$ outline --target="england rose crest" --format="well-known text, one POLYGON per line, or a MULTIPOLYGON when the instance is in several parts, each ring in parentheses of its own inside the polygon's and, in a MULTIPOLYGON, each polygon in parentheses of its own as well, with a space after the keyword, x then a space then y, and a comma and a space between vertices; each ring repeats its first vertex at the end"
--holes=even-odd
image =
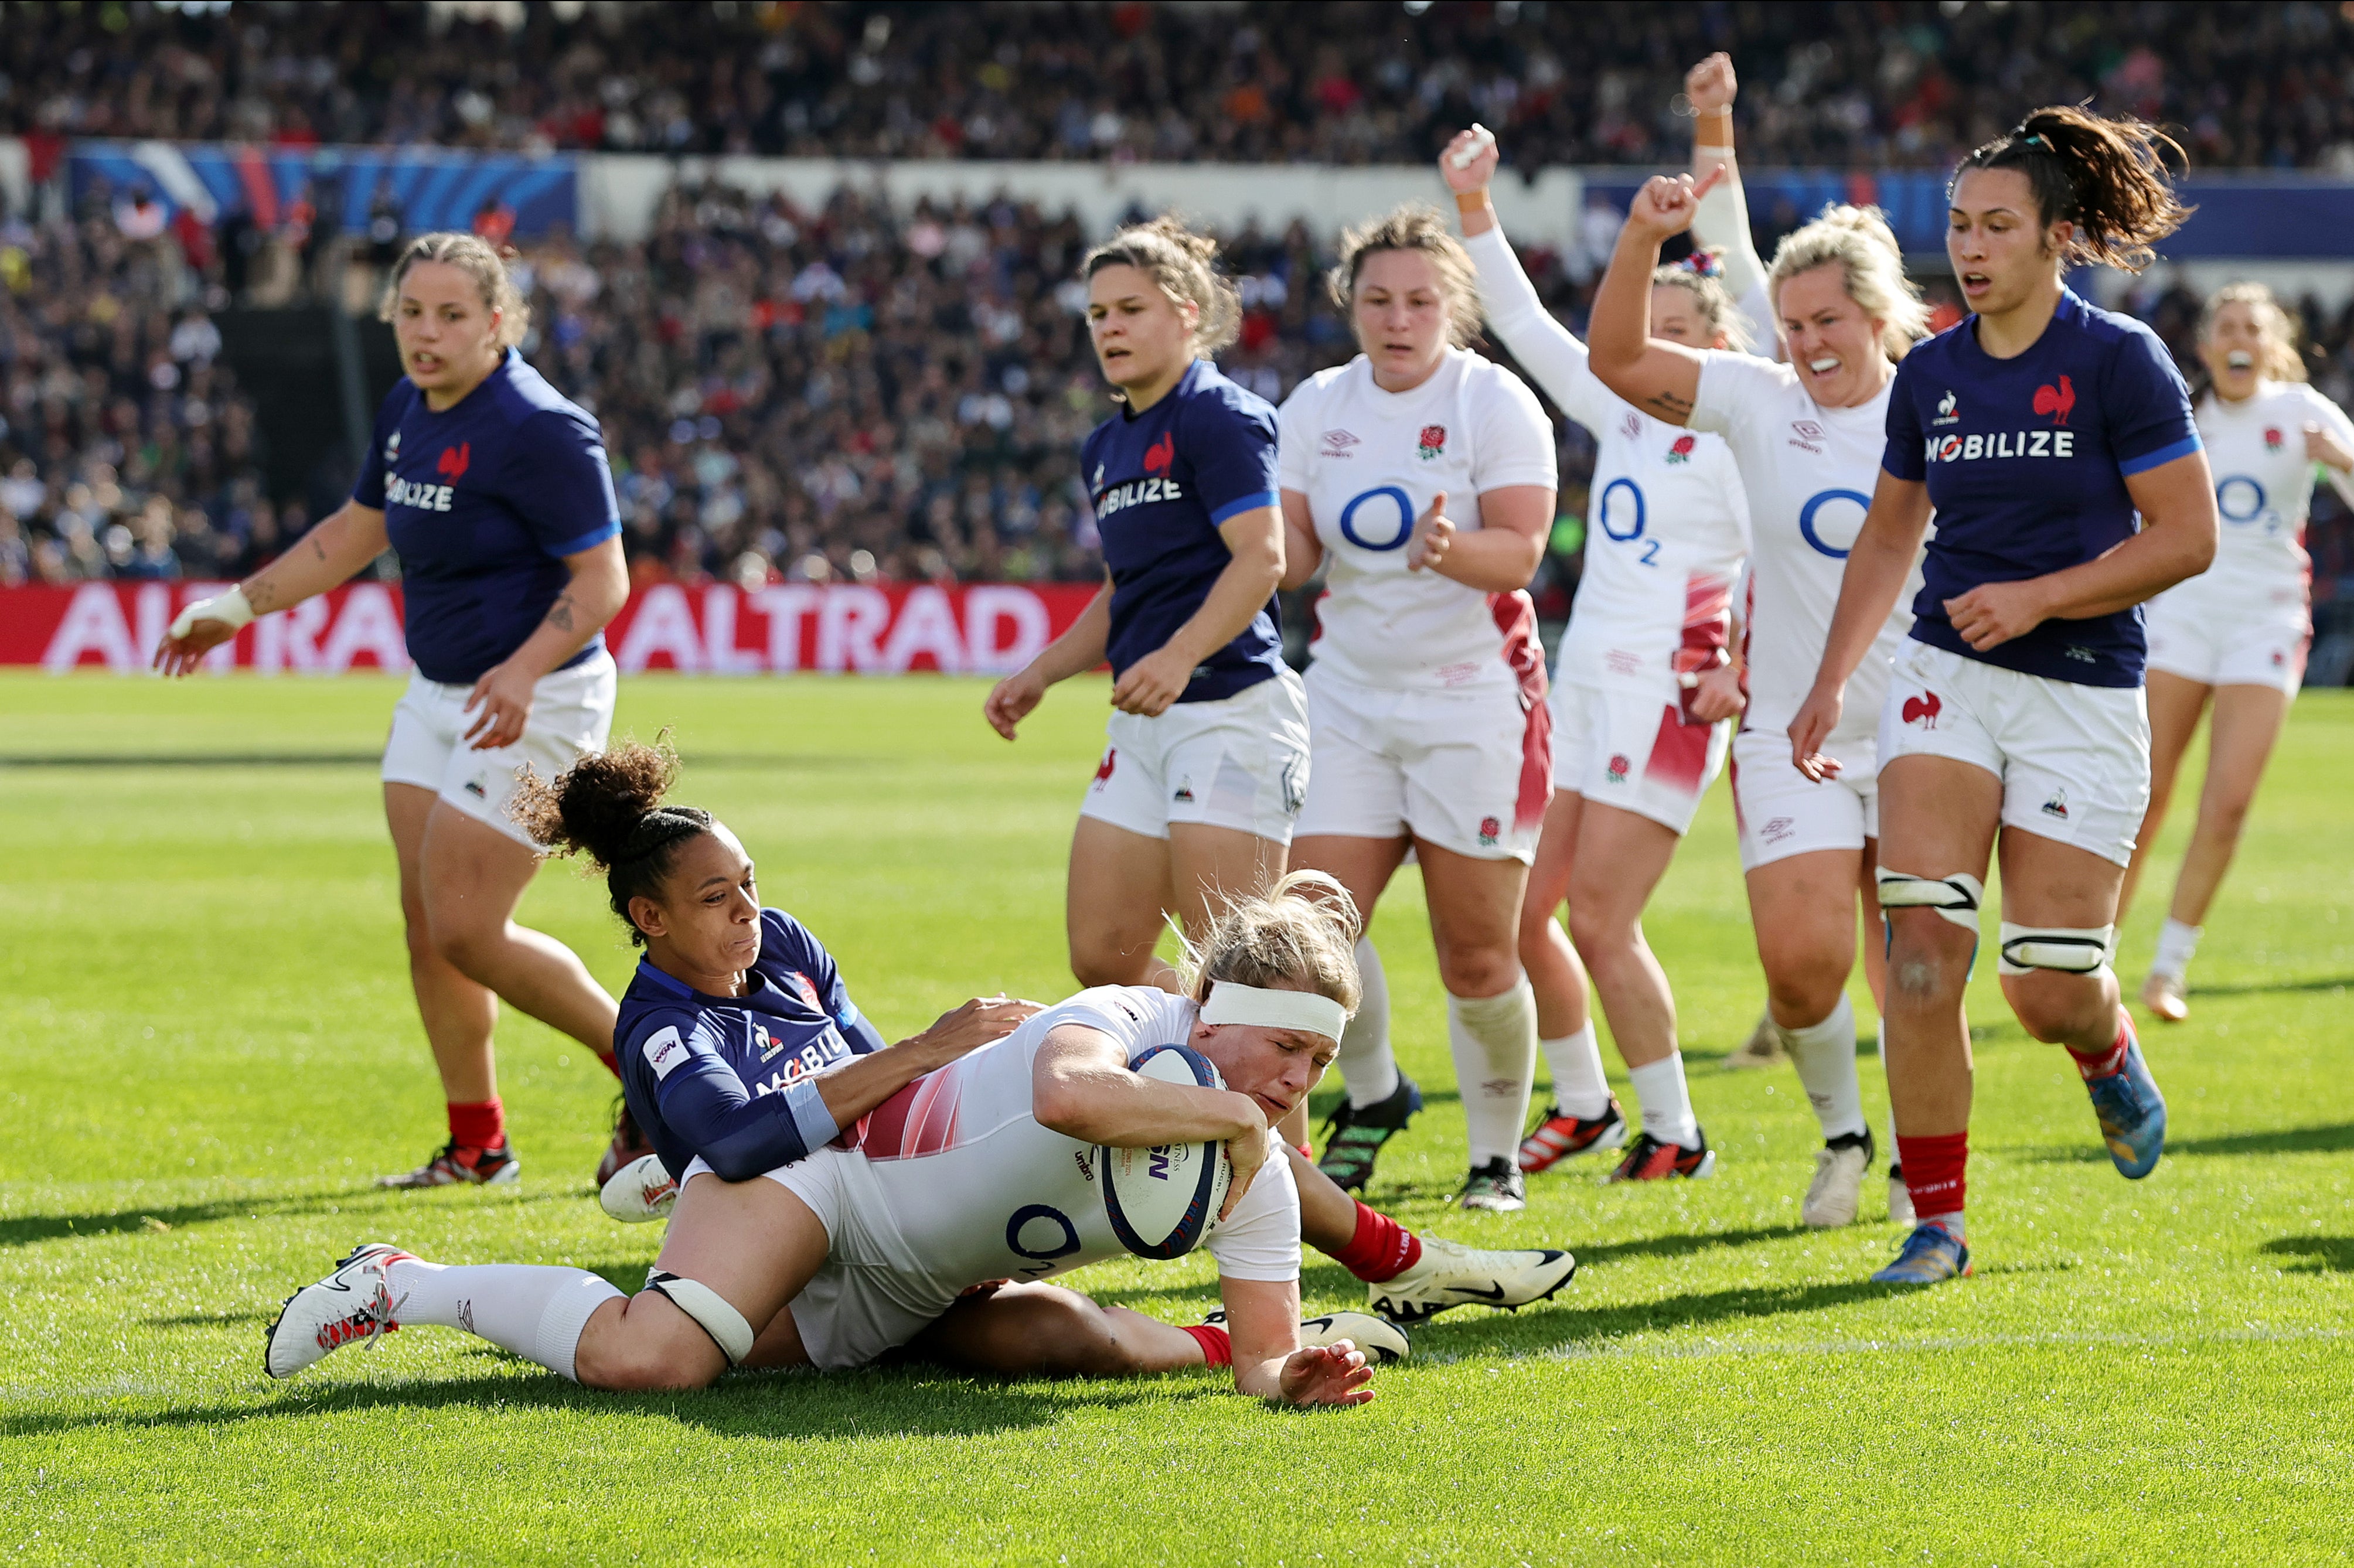
POLYGON ((1447 436, 1445 426, 1434 424, 1422 427, 1419 437, 1418 456, 1426 461, 1442 456, 1447 436))

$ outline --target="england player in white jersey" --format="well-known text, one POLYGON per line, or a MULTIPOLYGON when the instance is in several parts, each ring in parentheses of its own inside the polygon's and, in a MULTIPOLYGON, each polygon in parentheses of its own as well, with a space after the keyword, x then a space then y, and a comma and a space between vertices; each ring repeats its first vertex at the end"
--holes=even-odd
POLYGON ((1210 927, 1189 996, 1142 987, 1098 988, 1035 1016, 1009 1035, 911 1085, 859 1120, 852 1139, 749 1181, 724 1182, 698 1160, 689 1167, 657 1266, 633 1298, 584 1269, 499 1265, 442 1267, 381 1244, 360 1247, 334 1275, 292 1298, 268 1337, 267 1369, 280 1378, 398 1325, 461 1327, 588 1386, 621 1390, 705 1386, 731 1365, 853 1367, 910 1341, 976 1286, 1014 1289, 1119 1253, 1091 1150, 1221 1140, 1234 1167, 1228 1202, 1203 1245, 1218 1264, 1226 1325, 1179 1330, 1120 1308, 1087 1308, 1092 1344, 1065 1347, 1049 1370, 1146 1372, 1229 1363, 1239 1393, 1296 1404, 1360 1404, 1372 1397, 1365 1358, 1347 1340, 1301 1349, 1298 1311, 1300 1208, 1288 1165, 1274 1150, 1268 1128, 1300 1104, 1332 1055, 1359 989, 1350 951, 1357 919, 1340 896, 1288 897, 1289 878, 1271 895, 1234 900, 1210 927), (1127 1070, 1140 1051, 1185 1044, 1218 1067, 1225 1089, 1173 1086, 1127 1070))
MULTIPOLYGON (((1856 958, 1859 895, 1871 889, 1876 839, 1873 724, 1857 719, 1829 742, 1841 768, 1821 783, 1797 773, 1786 730, 1805 699, 1839 590, 1842 559, 1864 516, 1882 451, 1893 363, 1921 331, 1924 313, 1887 226, 1875 211, 1837 207, 1784 239, 1767 273, 1767 290, 1788 362, 1690 349, 1649 335, 1649 281, 1662 239, 1690 225, 1700 198, 1723 175, 1713 170, 1700 181, 1654 179, 1638 197, 1596 302, 1589 342, 1595 372, 1622 396, 1669 421, 1723 433, 1734 451, 1749 501, 1753 543, 1744 620, 1749 702, 1734 744, 1734 788, 1744 870, 1772 1022, 1801 1078, 1825 1139, 1801 1213, 1810 1225, 1852 1224, 1874 1150, 1854 1065, 1857 1028, 1846 989, 1856 958)), ((1878 703, 1906 620, 1893 611, 1854 674, 1854 701, 1878 703)))
MULTIPOLYGON (((1516 950, 1523 887, 1552 788, 1544 674, 1527 586, 1553 521, 1556 467, 1553 430, 1534 396, 1513 375, 1466 347, 1479 313, 1473 266, 1437 211, 1406 207, 1347 235, 1331 288, 1352 319, 1362 354, 1299 385, 1279 413, 1278 458, 1288 587, 1330 563, 1308 688, 1312 766, 1292 861, 1332 874, 1369 912, 1411 847, 1422 868, 1473 1166, 1460 1197, 1466 1207, 1514 1210, 1524 1202, 1516 1160, 1537 1050, 1536 1007, 1516 950)), ((1370 997, 1340 1056, 1349 1098, 1335 1115, 1322 1168, 1344 1187, 1363 1187, 1378 1149, 1420 1104, 1417 1086, 1398 1073, 1388 1042, 1386 994, 1370 943, 1359 944, 1370 997)))
MULTIPOLYGON (((1723 762, 1743 694, 1726 648, 1733 588, 1747 548, 1748 510, 1732 453, 1722 439, 1663 423, 1626 403, 1592 375, 1585 345, 1545 311, 1499 227, 1487 190, 1500 158, 1492 138, 1476 127, 1458 135, 1439 161, 1479 273, 1487 317, 1507 348, 1566 415, 1597 439, 1585 566, 1553 676, 1554 790, 1521 916, 1520 952, 1536 994, 1542 1048, 1552 1068, 1555 1099, 1519 1150, 1521 1170, 1537 1172, 1573 1154, 1626 1143, 1628 1126, 1608 1087, 1588 1012, 1585 973, 1589 969, 1640 1102, 1643 1130, 1616 1172, 1628 1181, 1704 1173, 1711 1162, 1685 1085, 1672 993, 1642 934, 1641 914, 1723 762), (1565 896, 1575 948, 1553 917, 1565 896)), ((1654 331, 1696 348, 1743 347, 1747 338, 1712 269, 1661 268, 1652 281, 1654 331)))
POLYGON ((2210 385, 2196 405, 2196 422, 2215 477, 2221 534, 2213 567, 2150 600, 2146 607, 2152 798, 2118 901, 2121 925, 2166 814, 2178 769, 2205 705, 2213 701, 2207 770, 2197 817, 2140 1000, 2158 1019, 2176 1022, 2188 1015, 2185 977, 2208 911, 2237 846, 2240 831, 2302 674, 2310 634, 2310 564, 2302 544, 2317 473, 2354 503, 2354 425, 2336 404, 2306 384, 2293 323, 2264 284, 2230 283, 2209 299, 2200 320, 2198 348, 2210 385))

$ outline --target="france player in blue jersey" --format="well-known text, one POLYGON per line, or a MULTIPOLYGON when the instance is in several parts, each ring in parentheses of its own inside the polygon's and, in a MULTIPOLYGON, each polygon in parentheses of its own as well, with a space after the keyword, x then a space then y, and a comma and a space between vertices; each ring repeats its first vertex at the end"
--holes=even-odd
POLYGON ((1169 983, 1170 971, 1153 951, 1167 913, 1198 933, 1223 895, 1262 889, 1282 874, 1309 771, 1304 689, 1282 661, 1276 593, 1285 552, 1278 494, 1275 412, 1265 400, 1222 376, 1208 356, 1235 335, 1240 308, 1232 286, 1214 272, 1215 244, 1167 218, 1121 231, 1087 256, 1088 318, 1099 365, 1123 407, 1087 437, 1082 459, 1107 565, 1107 583, 1076 623, 989 695, 984 716, 1008 740, 1051 685, 1111 662, 1115 715, 1073 839, 1066 916, 1072 968, 1083 984, 1169 983))
MULTIPOLYGON (((497 1091, 491 1037, 499 998, 570 1035, 610 1064, 616 1004, 568 948, 512 919, 539 855, 505 810, 524 763, 553 774, 604 742, 611 721, 616 673, 600 635, 629 593, 614 494, 596 419, 561 397, 518 353, 528 313, 495 250, 471 234, 422 235, 398 261, 385 300, 407 374, 385 399, 351 499, 278 560, 227 593, 186 609, 157 652, 158 667, 183 675, 255 616, 287 608, 344 583, 391 546, 401 559, 411 683, 395 710, 382 769, 386 813, 397 853, 412 981, 448 1102, 449 1142, 419 1169, 384 1180, 395 1186, 514 1182, 520 1175, 497 1091)), ((625 1126, 616 1152, 636 1143, 625 1126)))
POLYGON ((2167 1108, 2142 1055, 2108 960, 2120 888, 2149 791, 2142 601, 2207 567, 2217 547, 2217 503, 2186 387, 2157 336, 2137 321, 2097 309, 2062 285, 2066 266, 2103 263, 2137 271, 2182 218, 2159 154, 2179 148, 2147 126, 2060 107, 2039 111, 1966 159, 1951 188, 1947 251, 1974 315, 1916 348, 1900 366, 1887 419, 1888 445, 1869 515, 1851 552, 1815 688, 1791 726, 1796 764, 1819 777, 1822 742, 1840 722, 1841 690, 1898 595, 1934 507, 1935 517, 1909 647, 1899 656, 1881 715, 1881 902, 1889 924, 1888 1069, 1902 1163, 1920 1224, 1880 1280, 1926 1284, 1969 1271, 1963 1215, 1972 1071, 1963 994, 1978 943, 1982 879, 1999 841, 2004 874, 1999 961, 2005 997, 2031 1036, 2068 1048, 2087 1087, 2113 1163, 2129 1180, 2147 1176, 2162 1154, 2167 1108))

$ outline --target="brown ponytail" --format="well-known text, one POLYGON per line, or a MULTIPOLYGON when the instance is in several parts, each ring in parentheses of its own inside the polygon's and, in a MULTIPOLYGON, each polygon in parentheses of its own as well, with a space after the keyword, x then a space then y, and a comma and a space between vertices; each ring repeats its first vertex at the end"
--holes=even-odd
POLYGON ((2177 201, 2165 155, 2188 164, 2179 143, 2154 127, 2132 118, 2109 119, 2070 105, 2035 110, 2011 132, 1974 150, 1956 171, 1953 185, 1971 170, 2016 168, 2027 175, 2044 226, 2069 220, 2077 228, 2062 256, 2070 265, 2105 264, 2138 273, 2155 259, 2152 244, 2178 229, 2192 210, 2177 201))

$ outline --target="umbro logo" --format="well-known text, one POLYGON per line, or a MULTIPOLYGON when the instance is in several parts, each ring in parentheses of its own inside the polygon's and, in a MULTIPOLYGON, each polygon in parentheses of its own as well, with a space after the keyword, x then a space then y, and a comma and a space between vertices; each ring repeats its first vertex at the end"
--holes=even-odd
POLYGON ((1795 437, 1787 443, 1817 455, 1823 454, 1826 436, 1823 427, 1815 421, 1802 419, 1792 421, 1790 426, 1795 437))
POLYGON ((1352 455, 1352 449, 1363 442, 1352 433, 1341 429, 1333 429, 1322 432, 1320 440, 1320 455, 1346 459, 1352 455))

